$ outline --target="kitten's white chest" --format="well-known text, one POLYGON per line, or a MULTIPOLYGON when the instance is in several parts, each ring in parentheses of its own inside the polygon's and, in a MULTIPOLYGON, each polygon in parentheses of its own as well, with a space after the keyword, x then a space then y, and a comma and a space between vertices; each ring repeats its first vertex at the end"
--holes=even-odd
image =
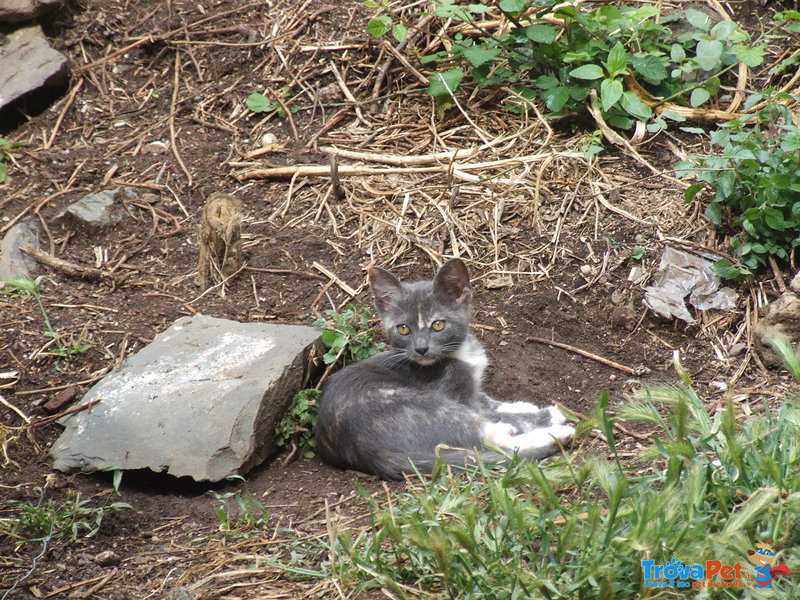
POLYGON ((459 348, 455 355, 456 358, 466 363, 472 367, 475 384, 480 387, 482 384, 485 371, 488 365, 488 359, 484 349, 478 340, 469 334, 464 342, 459 348))

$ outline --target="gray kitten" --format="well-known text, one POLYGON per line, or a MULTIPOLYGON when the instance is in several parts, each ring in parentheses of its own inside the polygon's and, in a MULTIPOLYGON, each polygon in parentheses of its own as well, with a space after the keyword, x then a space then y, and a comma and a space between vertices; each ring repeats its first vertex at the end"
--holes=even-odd
POLYGON ((526 458, 543 458, 559 451, 558 442, 567 442, 575 432, 555 406, 540 408, 528 402, 498 402, 482 392, 482 379, 488 363, 483 346, 468 332, 471 292, 467 268, 460 259, 452 259, 441 268, 432 281, 404 283, 384 269, 373 267, 368 272, 377 310, 382 320, 391 349, 346 367, 331 377, 323 392, 316 432, 317 448, 322 458, 333 465, 374 474, 387 479, 398 479, 415 469, 428 474, 438 457, 446 463, 462 466, 477 454, 486 462, 504 462, 505 456, 485 449, 482 442, 487 441, 511 453, 515 451, 526 458))

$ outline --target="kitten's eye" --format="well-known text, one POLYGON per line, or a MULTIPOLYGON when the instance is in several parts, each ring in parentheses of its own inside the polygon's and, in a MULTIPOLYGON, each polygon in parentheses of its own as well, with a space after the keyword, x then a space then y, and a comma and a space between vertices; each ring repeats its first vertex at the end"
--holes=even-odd
POLYGON ((410 333, 410 329, 407 325, 401 324, 396 327, 397 331, 402 335, 407 335, 410 333))
POLYGON ((431 329, 437 332, 441 331, 444 329, 445 323, 443 320, 435 320, 431 325, 431 329))

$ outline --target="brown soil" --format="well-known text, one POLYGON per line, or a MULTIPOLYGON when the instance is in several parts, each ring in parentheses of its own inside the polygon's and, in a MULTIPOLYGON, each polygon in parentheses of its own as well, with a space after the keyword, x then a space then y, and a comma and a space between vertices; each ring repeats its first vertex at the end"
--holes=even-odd
MULTIPOLYGON (((142 347, 178 317, 196 312, 238 320, 309 324, 327 308, 339 308, 351 298, 312 264, 317 262, 358 291, 366 302, 365 267, 378 263, 409 279, 429 277, 435 269, 432 258, 457 253, 466 259, 475 278, 474 328, 493 360, 486 387, 496 398, 557 402, 577 414, 587 414, 603 390, 611 391, 615 404, 636 381, 675 380, 671 362, 676 349, 710 403, 716 398, 711 382, 735 379, 738 392, 768 383, 749 354, 727 355, 734 339, 747 341, 752 300, 745 289, 736 311, 705 315, 694 325, 664 321, 643 310, 641 283, 629 280, 633 245, 645 247, 644 271, 655 269, 663 247, 658 233, 713 244, 703 224, 683 206, 680 188, 632 159, 608 151, 592 172, 583 161, 560 157, 533 166, 524 187, 462 185, 457 195, 446 173, 341 177, 343 199, 333 197, 328 178, 238 181, 233 175, 251 164, 329 164, 320 147, 331 144, 358 151, 408 155, 441 151, 442 133, 451 148, 480 145, 476 129, 454 108, 439 119, 416 79, 395 62, 379 94, 395 94, 363 105, 363 120, 347 105, 335 81, 334 66, 357 99, 369 101, 378 71, 389 55, 363 33, 368 13, 360 4, 334 1, 251 3, 141 0, 124 4, 103 0, 64 8, 47 28, 55 46, 69 58, 73 74, 65 97, 36 116, 2 115, 18 122, 3 135, 25 143, 0 200, 2 228, 24 213, 48 228, 44 249, 62 259, 107 270, 114 278, 86 282, 45 267, 44 300, 54 328, 91 342, 91 348, 66 360, 30 356, 47 342, 34 299, 0 296, 0 372, 19 371, 2 391, 7 401, 35 420, 50 414, 43 406, 66 387, 76 387, 75 407, 94 379, 142 347), (197 263, 197 225, 205 199, 214 192, 230 193, 242 202, 245 269, 224 287, 201 295, 192 275, 197 263), (54 215, 87 192, 129 184, 140 192, 121 224, 98 232, 53 222, 54 215), (249 93, 285 87, 299 95, 292 120, 251 114, 243 104, 249 93), (529 340, 533 337, 553 339, 637 370, 635 376, 571 351, 529 340), (266 133, 272 133, 285 150, 250 158, 266 133), (634 218, 608 210, 596 200, 597 191, 634 218), (408 192, 413 206, 397 221, 408 192), (598 190, 587 186, 590 178, 608 184, 598 190)), ((316 459, 287 460, 281 454, 246 475, 246 480, 210 486, 144 473, 125 473, 119 499, 136 509, 108 512, 96 537, 53 540, 41 558, 42 544, 0 537, 0 592, 18 584, 8 598, 249 598, 298 597, 325 589, 319 581, 299 581, 263 564, 252 577, 229 575, 271 556, 288 556, 285 532, 325 533, 325 502, 344 519, 366 514, 353 482, 381 494, 384 484, 372 478, 328 467, 316 459), (247 492, 269 508, 269 525, 259 538, 221 541, 214 493, 247 492)), ((98 507, 110 486, 110 476, 66 475, 52 471, 46 450, 62 429, 55 423, 20 431, 21 419, 5 407, 0 412, 8 458, 2 470, 0 500, 37 501, 39 488, 57 504, 72 490, 98 507)), ((492 136, 525 132, 499 155, 487 153, 480 161, 538 152, 547 131, 535 117, 497 112, 491 96, 477 95, 467 111, 492 136)), ((653 145, 646 158, 659 168, 669 169, 675 159, 663 146, 653 145)), ((559 137, 580 136, 579 123, 554 122, 559 137)), ((602 447, 591 437, 576 441, 576 452, 602 447)), ((634 451, 640 440, 621 434, 622 443, 634 451)), ((3 504, 0 519, 14 515, 14 505, 3 504)))

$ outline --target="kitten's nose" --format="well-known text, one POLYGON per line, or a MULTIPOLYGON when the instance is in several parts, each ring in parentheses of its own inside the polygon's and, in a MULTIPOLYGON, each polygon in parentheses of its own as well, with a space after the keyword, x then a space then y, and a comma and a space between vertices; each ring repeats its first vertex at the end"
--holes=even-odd
POLYGON ((424 356, 427 352, 428 350, 428 346, 426 345, 415 345, 415 350, 420 356, 424 356))

